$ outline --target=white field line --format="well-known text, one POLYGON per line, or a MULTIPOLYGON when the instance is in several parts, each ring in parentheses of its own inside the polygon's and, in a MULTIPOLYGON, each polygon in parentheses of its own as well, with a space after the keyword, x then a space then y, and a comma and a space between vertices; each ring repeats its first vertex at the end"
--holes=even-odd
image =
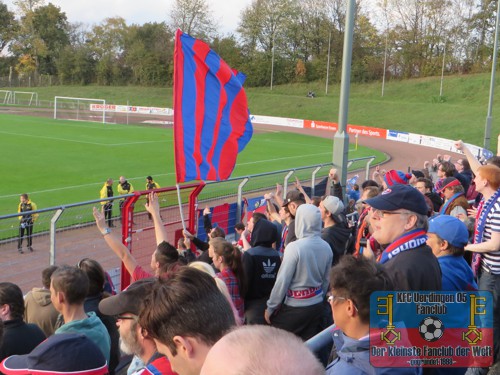
MULTIPOLYGON (((306 155, 299 155, 279 158, 269 159, 250 162, 240 163, 236 165, 253 165, 261 163, 268 163, 274 161, 278 161, 296 159, 307 157, 327 155, 331 155, 331 152, 325 152, 323 153, 312 154, 306 155)), ((97 182, 78 185, 68 186, 51 189, 29 192, 29 194, 37 194, 67 190, 81 188, 86 187, 99 186, 103 184, 102 180, 101 182, 97 182)), ((19 196, 19 194, 12 194, 0 196, 0 199, 10 198, 19 196)), ((174 172, 161 174, 162 173, 153 173, 154 176, 167 176, 174 175, 174 172)), ((145 180, 146 176, 141 176, 139 177, 127 178, 131 181, 141 180, 145 180)))
POLYGON ((172 141, 167 140, 145 141, 132 142, 122 143, 111 144, 85 141, 68 139, 62 138, 33 135, 22 133, 15 133, 0 131, 0 134, 3 134, 17 136, 28 137, 53 140, 69 142, 77 143, 94 145, 99 146, 108 146, 115 147, 120 146, 140 144, 161 143, 167 143, 172 141))

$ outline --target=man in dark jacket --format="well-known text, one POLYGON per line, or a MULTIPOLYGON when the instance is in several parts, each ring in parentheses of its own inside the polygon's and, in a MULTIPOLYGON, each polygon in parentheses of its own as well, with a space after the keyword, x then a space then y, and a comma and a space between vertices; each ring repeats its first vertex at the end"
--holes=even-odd
POLYGON ((281 263, 280 253, 271 246, 275 242, 277 234, 276 226, 271 222, 265 219, 260 219, 256 222, 255 219, 251 237, 251 248, 243 253, 242 261, 244 270, 244 275, 248 289, 244 297, 245 301, 245 318, 247 324, 266 324, 264 318, 264 312, 266 308, 266 302, 269 297, 275 283, 277 274, 281 263))
POLYGON ((341 257, 352 250, 349 246, 354 242, 351 237, 352 233, 347 224, 347 220, 344 214, 344 204, 339 198, 332 196, 326 196, 320 203, 319 207, 321 212, 321 216, 324 226, 320 237, 329 244, 333 253, 332 265, 337 264, 341 257))
POLYGON ((441 270, 439 264, 430 247, 426 245, 428 224, 427 217, 427 207, 423 195, 411 186, 398 184, 392 186, 377 197, 365 201, 373 210, 371 221, 373 236, 382 247, 383 251, 378 260, 383 265, 393 282, 395 290, 441 290, 441 270))
POLYGON ((38 344, 45 340, 45 335, 41 329, 34 324, 28 324, 23 321, 24 307, 23 295, 21 289, 15 284, 8 282, 2 282, 0 285, 0 319, 3 321, 4 329, 3 339, 0 346, 0 361, 12 355, 21 355, 30 353, 38 344))

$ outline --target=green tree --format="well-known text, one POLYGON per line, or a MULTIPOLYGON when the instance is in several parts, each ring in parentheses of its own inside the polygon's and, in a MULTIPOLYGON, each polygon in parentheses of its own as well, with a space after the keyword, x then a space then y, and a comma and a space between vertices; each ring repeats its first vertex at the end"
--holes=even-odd
POLYGON ((173 62, 173 34, 167 27, 165 23, 147 23, 141 26, 133 24, 125 38, 124 50, 125 62, 132 70, 132 83, 144 85, 163 85, 172 83, 172 77, 169 73, 173 69, 171 66, 173 62))
POLYGON ((17 27, 17 23, 14 17, 14 13, 8 10, 7 5, 0 1, 0 53, 13 38, 15 34, 17 27))

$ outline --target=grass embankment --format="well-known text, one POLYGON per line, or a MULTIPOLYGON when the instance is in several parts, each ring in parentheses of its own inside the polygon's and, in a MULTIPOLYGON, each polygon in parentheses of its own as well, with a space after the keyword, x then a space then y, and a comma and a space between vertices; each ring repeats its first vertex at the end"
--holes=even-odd
MULTIPOLYGON (((439 97, 440 85, 440 77, 434 77, 401 81, 386 81, 384 97, 381 97, 381 83, 353 84, 351 88, 349 119, 349 123, 418 133, 453 139, 461 138, 470 143, 482 145, 488 103, 490 74, 477 74, 475 75, 449 76, 444 78, 443 89, 443 97, 439 97)), ((250 111, 255 114, 336 122, 338 118, 339 86, 334 84, 329 87, 329 94, 325 95, 324 81, 315 83, 274 86, 272 91, 267 87, 247 89, 250 111), (306 98, 306 93, 311 90, 315 91, 317 96, 314 100, 306 98)), ((55 95, 106 99, 109 103, 138 105, 168 107, 172 106, 172 90, 168 88, 143 87, 54 86, 32 88, 39 93, 40 100, 53 100, 55 95)), ((491 149, 496 151, 497 143, 497 136, 500 131, 500 93, 497 89, 493 109, 493 119, 491 149)))

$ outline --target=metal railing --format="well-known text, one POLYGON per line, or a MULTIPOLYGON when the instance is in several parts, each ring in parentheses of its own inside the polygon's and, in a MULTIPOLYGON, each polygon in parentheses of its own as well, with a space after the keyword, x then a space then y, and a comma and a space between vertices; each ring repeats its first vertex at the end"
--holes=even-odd
MULTIPOLYGON (((40 284, 41 272, 47 266, 53 264, 76 264, 82 257, 91 257, 99 261, 105 270, 116 272, 121 265, 119 259, 109 250, 95 226, 91 208, 110 200, 116 202, 113 206, 113 220, 117 225, 121 223, 119 201, 132 197, 134 194, 57 206, 33 211, 38 217, 33 226, 33 243, 34 253, 17 254, 17 241, 19 234, 19 213, 0 216, 0 248, 3 258, 0 268, 2 279, 17 283, 24 292, 40 284)), ((198 225, 201 208, 207 206, 212 207, 227 204, 229 208, 219 216, 219 225, 224 225, 229 235, 234 234, 234 224, 241 218, 242 208, 242 197, 251 198, 257 201, 267 192, 275 189, 276 183, 282 183, 285 190, 291 187, 290 178, 294 176, 298 177, 305 188, 310 189, 311 195, 318 194, 316 181, 323 175, 322 179, 326 179, 332 164, 321 164, 312 166, 236 178, 220 182, 211 182, 206 184, 191 209, 195 212, 185 212, 189 215, 191 228, 199 233, 205 232, 198 225), (309 188, 308 184, 314 185, 309 188)), ((152 223, 144 222, 146 214, 144 210, 145 196, 135 206, 133 219, 144 226, 139 231, 151 231, 152 223)), ((165 213, 165 218, 171 216, 173 207, 178 205, 171 191, 170 193, 164 193, 161 208, 165 213)), ((375 158, 375 156, 351 160, 352 167, 358 164, 359 169, 364 170, 375 158)), ((139 264, 148 267, 150 258, 150 252, 146 251, 149 255, 144 254, 139 264)), ((176 223, 176 233, 172 240, 178 237, 178 226, 176 223)), ((131 240, 124 236, 123 241, 131 240)), ((134 242, 134 247, 138 248, 138 244, 134 242)), ((121 281, 121 275, 116 276, 121 281)))

